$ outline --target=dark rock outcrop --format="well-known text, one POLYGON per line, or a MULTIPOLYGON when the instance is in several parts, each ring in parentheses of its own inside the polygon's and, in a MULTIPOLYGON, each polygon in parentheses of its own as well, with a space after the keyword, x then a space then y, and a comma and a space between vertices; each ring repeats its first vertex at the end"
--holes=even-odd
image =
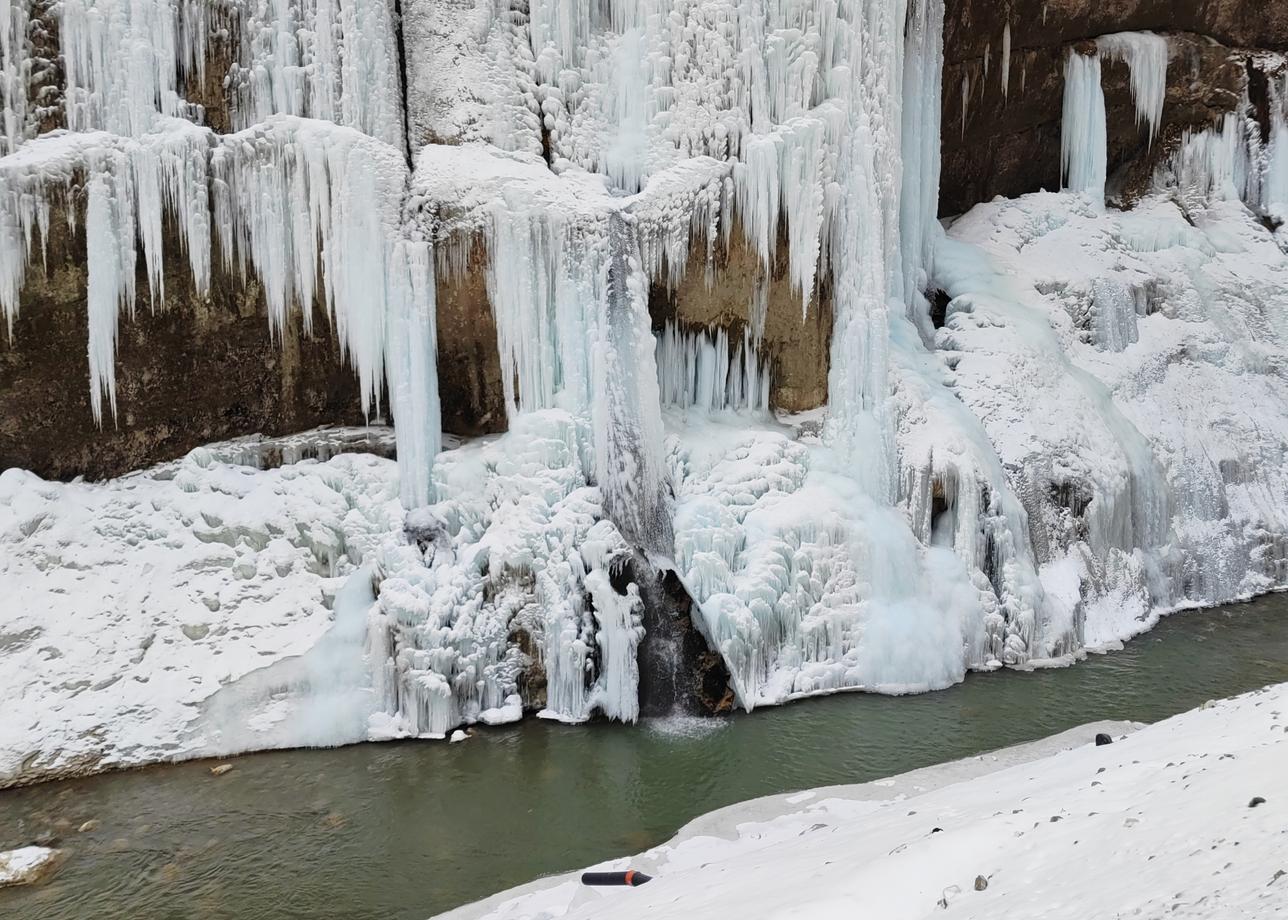
POLYGON ((109 477, 180 456, 199 444, 252 433, 285 434, 325 424, 362 424, 356 377, 340 362, 339 347, 324 317, 317 315, 312 338, 301 335, 298 323, 290 324, 280 343, 270 338, 266 306, 258 282, 216 275, 209 297, 198 295, 177 239, 167 239, 164 300, 152 311, 143 264, 139 259, 138 298, 133 319, 121 314, 117 352, 117 412, 114 418, 105 399, 101 431, 91 415, 87 337, 85 241, 83 221, 71 232, 56 207, 47 269, 32 265, 10 341, 0 341, 0 469, 12 466, 30 469, 47 478, 109 477))
POLYGON ((982 201, 1060 187, 1061 134, 1065 62, 1071 48, 1090 53, 1098 36, 1125 31, 1152 31, 1172 37, 1167 96, 1159 137, 1151 144, 1146 130, 1137 123, 1126 64, 1105 60, 1103 75, 1108 127, 1110 177, 1117 175, 1127 194, 1142 186, 1156 163, 1188 129, 1203 129, 1237 107, 1243 97, 1250 51, 1288 49, 1288 4, 1230 0, 1013 0, 948 0, 945 31, 941 214, 957 214, 982 201), (1008 92, 1003 95, 1003 35, 1009 23, 1012 48, 1008 92))

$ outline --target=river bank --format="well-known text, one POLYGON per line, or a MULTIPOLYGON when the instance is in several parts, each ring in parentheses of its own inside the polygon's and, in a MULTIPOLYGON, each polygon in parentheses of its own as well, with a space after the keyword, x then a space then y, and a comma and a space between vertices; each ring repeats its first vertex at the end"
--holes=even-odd
POLYGON ((714 917, 830 920, 853 916, 857 905, 882 918, 928 918, 949 907, 957 917, 1111 917, 1130 911, 1141 916, 1268 918, 1281 915, 1288 893, 1282 776, 1288 775, 1288 683, 1211 704, 1147 727, 1101 721, 1039 741, 866 784, 816 789, 736 805, 696 819, 665 845, 592 867, 602 871, 638 870, 654 878, 641 888, 588 888, 575 873, 537 882, 443 915, 441 920, 714 917), (1101 732, 1113 742, 1096 744, 1101 732))
POLYGON ((912 697, 842 694, 720 719, 567 726, 536 720, 478 731, 464 744, 402 742, 255 754, 236 758, 232 772, 212 777, 213 760, 160 766, 0 791, 0 851, 56 835, 67 858, 41 886, 0 891, 0 912, 34 920, 119 920, 174 914, 210 920, 281 920, 284 903, 295 916, 343 916, 352 920, 420 920, 539 877, 659 845, 700 815, 746 800, 818 787, 866 782, 1045 737, 1094 720, 1157 722, 1201 703, 1288 680, 1288 596, 1276 595, 1252 603, 1171 616, 1115 653, 1091 656, 1074 668, 977 674, 950 690, 912 697))

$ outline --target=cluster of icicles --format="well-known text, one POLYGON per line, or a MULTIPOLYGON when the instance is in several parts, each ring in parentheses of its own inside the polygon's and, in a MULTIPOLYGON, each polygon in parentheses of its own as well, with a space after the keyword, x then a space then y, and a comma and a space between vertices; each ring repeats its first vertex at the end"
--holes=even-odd
MULTIPOLYGON (((526 27, 554 148, 569 155, 553 172, 535 156, 503 161, 542 173, 535 181, 502 189, 477 223, 491 255, 489 279, 513 432, 526 414, 568 409, 589 423, 592 461, 576 474, 595 486, 601 513, 629 545, 667 554, 674 548, 666 496, 661 405, 765 411, 769 377, 751 342, 648 332, 647 291, 651 278, 675 283, 697 242, 712 248, 740 228, 768 271, 785 225, 789 276, 808 308, 821 270, 844 264, 833 280, 835 323, 827 437, 849 461, 862 499, 888 508, 903 500, 890 377, 894 327, 929 323, 922 291, 936 234, 943 7, 939 0, 835 6, 789 1, 747 16, 739 5, 719 0, 658 31, 629 3, 613 1, 584 23, 564 4, 533 2, 526 27), (588 207, 563 174, 580 164, 602 174, 609 185, 588 207), (571 68, 581 72, 580 88, 557 86, 571 68), (732 60, 748 64, 727 83, 732 60), (714 130, 701 114, 719 112, 714 130)), ((69 0, 61 9, 68 133, 20 142, 0 170, 3 247, 0 259, 0 304, 13 321, 30 255, 47 240, 52 209, 61 202, 75 221, 77 182, 85 189, 91 371, 96 413, 106 417, 114 407, 114 351, 120 312, 135 308, 134 263, 141 252, 154 305, 163 298, 163 224, 172 219, 198 291, 208 290, 217 271, 256 274, 264 283, 272 329, 281 330, 297 304, 323 303, 372 405, 386 388, 397 425, 403 502, 417 508, 442 497, 432 474, 439 438, 434 310, 435 273, 461 261, 434 246, 445 211, 478 185, 475 150, 455 183, 440 180, 447 151, 426 146, 412 170, 404 150, 392 4, 326 0, 282 4, 273 18, 233 4, 69 0), (220 136, 189 121, 202 115, 179 91, 205 79, 209 34, 235 35, 232 135, 220 136)), ((510 675, 482 700, 463 675, 480 673, 460 654, 478 638, 451 633, 461 613, 408 597, 406 610, 418 610, 389 651, 414 702, 401 712, 409 731, 439 732, 449 720, 498 708, 513 696, 511 657, 497 652, 492 663, 510 675), (430 704, 453 686, 452 705, 430 704)), ((996 586, 1014 634, 1004 653, 1001 633, 975 663, 1038 649, 1026 564, 1004 566, 1016 583, 996 586)), ((705 617, 730 661, 756 661, 737 609, 705 617)), ((970 495, 979 476, 1004 491, 997 463, 978 458, 952 474, 970 495)), ((467 578, 471 597, 486 576, 448 565, 419 590, 437 597, 445 580, 467 578)), ((956 547, 965 564, 975 568, 984 551, 973 537, 956 547)), ((862 634, 850 629, 836 654, 850 655, 862 634)), ((548 618, 545 639, 568 631, 548 618)), ((540 571, 549 560, 532 558, 519 566, 540 571)), ((523 150, 516 138, 497 138, 498 146, 523 150)))
MULTIPOLYGON (((512 717, 522 658, 509 636, 519 616, 547 673, 549 713, 576 721, 593 710, 631 719, 639 600, 607 585, 606 547, 676 552, 662 405, 717 412, 769 410, 770 375, 759 345, 764 316, 749 303, 746 336, 731 343, 725 331, 650 333, 649 284, 677 285, 693 253, 744 235, 766 275, 785 249, 787 275, 807 311, 826 277, 834 308, 825 445, 854 505, 830 528, 775 519, 775 550, 752 560, 756 579, 784 581, 778 593, 738 591, 739 548, 723 540, 728 521, 683 536, 680 560, 702 606, 698 620, 727 661, 743 704, 751 707, 777 661, 848 662, 865 639, 859 608, 934 620, 936 572, 951 567, 977 630, 945 642, 953 670, 1067 651, 1077 638, 1048 624, 1023 510, 979 421, 951 399, 923 357, 933 331, 924 292, 937 245, 943 0, 874 0, 869 3, 616 0, 594 4, 539 0, 476 24, 518 88, 519 118, 501 118, 502 95, 489 144, 446 148, 405 137, 395 0, 65 0, 58 7, 67 131, 36 139, 23 68, 34 0, 11 0, 0 24, 5 150, 0 166, 0 303, 11 329, 30 264, 48 242, 55 207, 84 225, 88 251, 89 360, 95 417, 115 413, 115 349, 120 314, 136 308, 135 265, 141 254, 152 305, 163 302, 165 227, 174 226, 199 293, 221 274, 262 280, 273 334, 321 303, 361 381, 364 406, 376 407, 386 391, 396 424, 403 505, 425 511, 421 542, 391 557, 371 630, 376 682, 397 733, 440 734, 463 720, 512 717), (512 445, 467 470, 467 460, 440 456, 435 290, 483 241, 512 445), (213 41, 235 62, 223 83, 235 134, 215 134, 184 90, 206 85, 213 41), (912 456, 898 446, 909 393, 925 405, 951 448, 912 456), (805 571, 802 545, 821 547, 843 579, 805 571), (868 549, 849 559, 856 533, 868 549)), ((1068 62, 1064 156, 1068 187, 1104 199, 1106 147, 1100 55, 1127 61, 1141 121, 1156 132, 1166 85, 1167 43, 1156 36, 1116 36, 1068 62)), ((1241 126, 1191 140, 1177 156, 1178 181, 1237 185, 1269 206, 1288 206, 1287 172, 1288 130, 1279 114, 1271 146, 1253 150, 1241 126)), ((788 692, 860 686, 860 669, 843 669, 788 692)), ((1010 28, 1003 41, 1003 89, 1010 87, 1010 28)), ((1115 348, 1131 340, 1126 323, 1105 333, 1115 348)), ((403 0, 403 15, 415 17, 423 4, 403 0)))
MULTIPOLYGON (((1155 182, 1161 188, 1174 188, 1189 201, 1222 200, 1242 201, 1255 211, 1282 222, 1288 217, 1288 72, 1281 79, 1268 81, 1269 136, 1267 141, 1251 118, 1252 105, 1246 94, 1240 110, 1226 114, 1217 127, 1187 132, 1177 149, 1163 162, 1155 182)), ((1108 176, 1107 114, 1102 86, 1102 60, 1125 62, 1130 72, 1130 85, 1139 124, 1147 130, 1151 143, 1157 138, 1165 103, 1170 50, 1167 38, 1150 33, 1125 33, 1098 38, 1096 53, 1088 56, 1071 49, 1066 62, 1062 142, 1062 172, 1066 189, 1087 194, 1096 202, 1104 203, 1108 176)))

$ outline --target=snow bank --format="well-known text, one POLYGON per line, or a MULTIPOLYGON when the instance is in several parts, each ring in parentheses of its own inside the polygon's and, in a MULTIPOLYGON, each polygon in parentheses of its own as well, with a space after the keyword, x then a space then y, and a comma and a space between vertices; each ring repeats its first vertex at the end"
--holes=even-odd
POLYGON ((860 903, 880 917, 935 917, 946 907, 954 916, 1076 918, 1138 911, 1144 915, 1275 917, 1285 901, 1281 842, 1284 810, 1279 779, 1288 767, 1288 685, 1280 685, 1181 715, 1138 731, 1120 722, 1090 725, 1041 741, 872 783, 814 790, 736 805, 695 820, 668 843, 634 857, 603 862, 597 869, 644 871, 654 879, 642 888, 592 889, 581 886, 575 875, 546 879, 443 915, 452 920, 543 920, 547 918, 736 916, 752 918, 849 918, 860 903), (1098 747, 1091 742, 1097 732, 1111 733, 1116 743, 1098 747))
MULTIPOLYGON (((298 702, 310 692, 307 676, 272 670, 312 650, 329 632, 346 577, 372 552, 381 534, 402 529, 393 463, 366 455, 350 455, 263 471, 219 462, 204 448, 178 462, 102 484, 46 482, 16 469, 0 474, 0 578, 7 594, 0 610, 0 693, 6 701, 0 732, 0 784, 96 769, 298 743, 334 743, 365 738, 365 716, 345 729, 289 723, 298 702), (237 697, 235 718, 226 720, 223 699, 237 697)), ((337 674, 312 689, 345 689, 337 674)), ((364 632, 351 653, 362 664, 364 632)))

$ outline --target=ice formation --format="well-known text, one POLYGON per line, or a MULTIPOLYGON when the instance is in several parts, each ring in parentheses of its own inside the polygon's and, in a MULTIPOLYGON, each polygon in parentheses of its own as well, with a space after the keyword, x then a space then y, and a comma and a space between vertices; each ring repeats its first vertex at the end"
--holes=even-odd
POLYGON ((763 414, 770 411, 771 372, 765 361, 757 353, 750 327, 745 327, 741 342, 730 343, 728 333, 722 326, 713 332, 684 330, 670 321, 657 338, 657 363, 662 404, 708 411, 745 410, 763 414))
MULTIPOLYGON (((693 623, 723 659, 744 708, 845 688, 905 692, 949 685, 970 670, 1064 658, 1136 633, 1167 609, 1246 596, 1287 583, 1283 415, 1283 293, 1288 281, 1288 67, 1268 58, 1268 126, 1243 108, 1167 151, 1151 189, 1132 212, 1106 208, 1108 147, 1102 61, 1126 62, 1138 118, 1155 142, 1166 98, 1169 42, 1150 34, 1107 35, 1066 61, 1061 193, 982 205, 945 228, 938 222, 943 56, 943 0, 606 0, 602 3, 393 0, 69 0, 52 8, 20 0, 0 17, 3 154, 0 158, 0 303, 11 335, 26 280, 59 224, 85 232, 90 383, 95 418, 115 422, 115 340, 148 287, 147 309, 163 307, 166 260, 184 259, 199 291, 251 276, 264 286, 270 336, 293 324, 332 323, 372 415, 388 404, 396 424, 398 475, 337 460, 265 476, 339 488, 324 504, 345 546, 302 663, 238 675, 203 710, 210 751, 267 743, 445 735, 462 723, 516 720, 529 707, 561 720, 638 717, 648 573, 673 569, 695 602, 693 623), (436 285, 482 270, 495 323, 508 431, 442 451, 438 397, 436 285), (832 311, 827 411, 807 420, 775 418, 766 330, 769 276, 785 279, 805 315, 826 304, 832 311), (711 266, 738 234, 760 265, 747 312, 706 328, 649 313, 651 290, 677 291, 697 253, 711 266), (36 111, 51 106, 28 70, 36 8, 58 17, 65 129, 35 137, 36 111), (238 708, 253 707, 265 732, 238 728, 238 708)), ((77 518, 76 502, 116 502, 131 486, 58 486, 9 477, 49 507, 0 520, 13 544, 77 518)), ((201 541, 227 511, 176 494, 159 474, 143 489, 178 516, 164 529, 201 541)), ((214 457, 198 454, 171 471, 182 492, 244 492, 214 457)), ((286 539, 297 550, 294 519, 218 531, 238 555, 286 539)), ((1013 49, 1009 22, 1001 38, 1001 90, 1010 94, 1013 49)), ((963 133, 974 88, 969 73, 960 85, 963 133)))
POLYGON ((1147 125, 1151 142, 1157 136, 1166 99, 1169 46, 1166 38, 1152 33, 1118 33, 1097 39, 1097 47, 1101 57, 1125 62, 1130 70, 1131 87, 1138 123, 1147 125))
POLYGON ((1062 171, 1065 189, 1088 194, 1094 200, 1103 202, 1107 177, 1107 133, 1105 103, 1101 82, 1101 61, 1099 57, 1085 55, 1070 49, 1066 64, 1062 132, 1062 171))

